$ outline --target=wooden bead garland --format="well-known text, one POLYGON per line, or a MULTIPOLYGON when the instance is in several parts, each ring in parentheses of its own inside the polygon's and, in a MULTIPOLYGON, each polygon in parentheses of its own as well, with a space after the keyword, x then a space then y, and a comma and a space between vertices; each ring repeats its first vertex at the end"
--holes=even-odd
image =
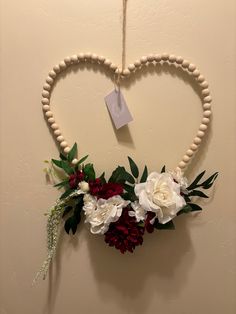
MULTIPOLYGON (((176 66, 180 67, 194 77, 200 88, 203 99, 202 98, 203 117, 195 138, 176 168, 184 170, 198 148, 202 141, 210 121, 211 111, 211 103, 212 99, 210 94, 209 85, 203 76, 197 68, 196 65, 191 63, 180 56, 170 55, 168 53, 158 54, 150 54, 147 56, 143 56, 138 60, 131 64, 125 69, 123 71, 108 59, 93 53, 88 52, 84 53, 75 54, 70 57, 69 56, 53 67, 53 68, 49 73, 43 86, 42 97, 43 110, 46 118, 51 127, 56 138, 64 152, 64 153, 69 154, 70 148, 62 134, 50 108, 50 93, 56 78, 59 73, 63 71, 72 64, 84 62, 96 63, 100 65, 108 67, 113 72, 117 75, 119 74, 121 79, 124 79, 141 67, 149 63, 163 63, 176 64, 176 66)), ((72 162, 75 164, 79 161, 75 158, 72 162)))

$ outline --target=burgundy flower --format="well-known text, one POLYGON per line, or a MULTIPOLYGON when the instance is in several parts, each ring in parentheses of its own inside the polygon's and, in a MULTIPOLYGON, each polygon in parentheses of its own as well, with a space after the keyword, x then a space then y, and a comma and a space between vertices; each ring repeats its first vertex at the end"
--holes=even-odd
POLYGON ((102 184, 101 179, 99 178, 96 179, 92 181, 89 181, 90 194, 97 197, 98 199, 100 198, 107 199, 113 196, 117 195, 121 195, 123 192, 123 188, 120 184, 116 183, 106 183, 102 184))
POLYGON ((117 183, 109 183, 111 182, 103 184, 103 185, 98 195, 98 198, 108 199, 109 198, 116 195, 121 195, 123 193, 123 189, 122 185, 121 185, 117 183))
POLYGON ((123 255, 126 251, 133 252, 136 246, 143 244, 144 227, 138 226, 137 222, 135 217, 130 217, 128 213, 131 209, 129 208, 124 208, 121 216, 117 222, 111 223, 108 230, 105 234, 105 242, 109 244, 109 246, 113 246, 121 252, 123 255))
POLYGON ((150 211, 148 211, 147 214, 145 222, 145 228, 148 233, 152 233, 154 231, 154 227, 152 223, 150 221, 155 217, 155 213, 154 213, 150 211))
POLYGON ((70 175, 69 180, 69 184, 71 189, 73 189, 77 188, 79 182, 83 181, 84 177, 84 173, 82 171, 78 171, 74 174, 70 175))

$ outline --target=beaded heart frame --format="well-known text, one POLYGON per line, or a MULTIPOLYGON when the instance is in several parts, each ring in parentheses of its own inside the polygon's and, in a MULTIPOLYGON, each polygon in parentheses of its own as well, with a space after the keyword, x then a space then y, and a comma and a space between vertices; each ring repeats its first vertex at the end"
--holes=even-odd
POLYGON ((135 248, 143 243, 143 236, 146 231, 150 233, 157 229, 174 229, 174 218, 182 214, 203 210, 200 206, 195 203, 196 198, 209 198, 202 190, 210 189, 218 175, 217 171, 204 181, 205 171, 201 172, 190 185, 184 175, 184 171, 200 145, 210 122, 211 110, 211 97, 208 83, 195 65, 181 57, 167 54, 152 54, 142 57, 122 71, 113 63, 104 57, 89 53, 79 53, 71 57, 67 57, 53 68, 49 73, 43 88, 42 97, 43 110, 46 118, 61 149, 60 159, 52 159, 46 172, 48 176, 54 176, 58 169, 64 174, 64 179, 60 182, 56 183, 55 187, 65 190, 60 197, 50 209, 48 214, 47 233, 47 243, 48 255, 40 270, 37 274, 35 280, 42 274, 45 279, 51 261, 55 253, 58 240, 60 223, 64 220, 64 228, 67 233, 75 233, 83 215, 85 216, 85 222, 89 224, 91 233, 104 235, 105 242, 117 249, 122 253, 133 252, 135 248), (86 163, 87 155, 78 160, 77 143, 71 148, 66 141, 50 107, 50 97, 57 76, 69 67, 79 63, 83 64, 84 62, 97 64, 110 70, 112 75, 119 81, 128 77, 149 63, 155 64, 174 64, 194 77, 201 90, 203 114, 201 122, 197 133, 188 149, 177 166, 173 171, 166 170, 165 166, 159 171, 149 173, 146 165, 141 173, 139 167, 132 158, 128 156, 129 170, 122 166, 118 166, 107 180, 104 173, 97 177, 93 163, 86 163))

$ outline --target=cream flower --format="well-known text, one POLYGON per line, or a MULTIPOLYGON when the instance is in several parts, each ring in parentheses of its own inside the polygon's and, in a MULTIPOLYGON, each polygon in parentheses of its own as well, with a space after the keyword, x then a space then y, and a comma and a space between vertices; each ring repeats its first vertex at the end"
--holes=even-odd
POLYGON ((78 185, 78 186, 82 192, 83 191, 85 193, 87 193, 89 190, 89 184, 85 181, 81 181, 78 185))
POLYGON ((187 178, 183 176, 183 173, 180 168, 177 168, 173 171, 169 172, 174 180, 180 185, 181 192, 182 191, 186 193, 187 191, 188 183, 187 178))
POLYGON ((133 211, 129 211, 129 216, 131 217, 135 217, 137 221, 137 222, 144 221, 146 218, 146 210, 140 205, 138 201, 136 201, 131 203, 131 208, 132 206, 133 211))
POLYGON ((155 213, 157 218, 160 223, 164 224, 173 219, 176 215, 186 203, 184 199, 180 194, 180 185, 173 180, 172 176, 168 173, 162 173, 152 172, 148 177, 146 182, 135 185, 135 193, 139 199, 139 203, 145 211, 151 211, 155 213))
POLYGON ((86 217, 85 223, 86 222, 90 223, 90 231, 94 234, 104 234, 108 229, 111 222, 116 222, 122 214, 122 210, 131 202, 123 200, 121 196, 117 195, 110 198, 106 200, 102 199, 97 200, 96 198, 88 194, 84 196, 84 204, 83 209, 85 213, 86 217))

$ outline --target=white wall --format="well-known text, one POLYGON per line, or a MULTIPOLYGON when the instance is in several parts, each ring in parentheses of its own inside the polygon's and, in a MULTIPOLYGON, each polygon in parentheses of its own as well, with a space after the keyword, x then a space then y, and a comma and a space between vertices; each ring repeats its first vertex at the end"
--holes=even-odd
MULTIPOLYGON (((223 313, 232 314, 236 312, 236 219, 235 168, 236 146, 235 142, 236 102, 236 4, 234 0, 219 1, 129 0, 127 28, 127 64, 147 53, 170 52, 184 57, 197 64, 209 82, 213 97, 213 124, 204 143, 187 173, 190 179, 206 168, 209 174, 218 170, 221 174, 209 201, 200 203, 206 208, 202 214, 176 219, 177 231, 159 232, 145 236, 144 245, 136 250, 135 254, 122 256, 119 252, 106 246, 102 237, 91 236, 86 226, 81 226, 78 234, 72 238, 63 233, 51 277, 32 288, 31 282, 45 255, 45 230, 46 218, 42 215, 56 199, 58 192, 46 182, 43 172, 43 160, 58 156, 58 150, 49 132, 41 110, 41 89, 50 68, 66 56, 83 51, 91 51, 108 57, 119 65, 121 61, 121 1, 95 0, 80 1, 31 0, 13 1, 1 0, 1 19, 0 36, 1 40, 0 83, 1 114, 0 145, 1 152, 0 173, 1 208, 0 217, 0 314, 82 313, 147 314, 194 314, 223 313)), ((175 166, 190 143, 198 127, 201 115, 200 101, 188 79, 165 68, 158 75, 154 72, 135 76, 123 90, 126 100, 135 120, 128 128, 115 134, 103 100, 104 96, 112 90, 113 84, 103 73, 91 71, 72 72, 61 79, 55 88, 52 99, 52 107, 69 143, 78 142, 81 156, 88 152, 99 173, 105 170, 109 173, 118 164, 127 164, 126 156, 131 155, 142 167, 146 162, 151 170, 160 169, 164 163, 171 169, 175 166)))

